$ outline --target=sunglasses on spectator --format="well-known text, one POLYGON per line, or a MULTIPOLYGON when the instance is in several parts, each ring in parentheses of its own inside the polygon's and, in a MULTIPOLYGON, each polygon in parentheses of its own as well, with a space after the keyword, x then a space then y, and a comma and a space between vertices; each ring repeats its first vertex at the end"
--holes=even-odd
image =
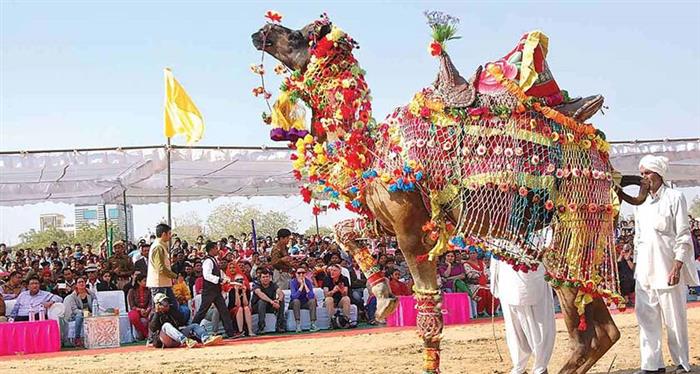
POLYGON ((305 271, 298 271, 295 273, 300 274, 304 274, 307 272, 305 271))

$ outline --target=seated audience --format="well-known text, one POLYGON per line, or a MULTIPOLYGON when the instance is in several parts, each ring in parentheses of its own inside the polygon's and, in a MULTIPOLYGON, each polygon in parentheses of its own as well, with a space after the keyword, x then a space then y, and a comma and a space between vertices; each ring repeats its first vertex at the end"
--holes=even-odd
POLYGON ((27 289, 23 286, 22 279, 22 274, 18 271, 12 271, 9 276, 9 281, 5 284, 0 287, 0 295, 1 293, 4 300, 11 300, 16 299, 21 293, 27 289))
POLYGON ((412 295, 411 289, 403 282, 400 279, 400 269, 392 269, 390 275, 389 283, 392 293, 396 296, 407 296, 412 295))
POLYGON ((94 313, 92 310, 92 303, 96 298, 96 294, 86 288, 86 283, 85 278, 81 276, 77 279, 74 291, 64 299, 63 304, 65 310, 63 320, 66 324, 70 322, 75 322, 75 338, 67 338, 67 329, 63 329, 64 334, 63 339, 64 343, 72 343, 77 347, 83 347, 82 335, 83 321, 85 316, 85 312, 94 313))
POLYGON ((488 267, 485 265, 484 261, 479 258, 476 252, 470 251, 468 259, 463 265, 466 273, 466 277, 469 282, 469 288, 470 296, 477 304, 477 308, 476 312, 481 316, 490 316, 499 306, 499 300, 494 298, 490 290, 490 283, 487 271, 488 267))
POLYGON ((228 293, 228 307, 232 317, 236 323, 239 335, 244 334, 244 322, 247 329, 248 336, 253 336, 257 335, 252 330, 252 313, 249 298, 249 290, 246 284, 244 275, 240 274, 233 274, 229 276, 232 280, 232 285, 228 293))
POLYGON ((127 295, 128 306, 130 310, 128 314, 129 319, 139 335, 139 338, 144 339, 148 338, 148 327, 147 329, 148 318, 151 312, 153 306, 151 298, 151 293, 146 286, 146 277, 143 273, 136 276, 135 287, 131 289, 127 295))
POLYGON ((271 313, 277 316, 276 327, 276 332, 285 332, 284 301, 284 293, 279 288, 276 283, 272 283, 272 276, 268 270, 262 269, 260 276, 260 282, 253 285, 253 294, 251 302, 252 306, 252 310, 254 314, 258 314, 258 334, 265 334, 265 313, 271 313))
POLYGON ((309 310, 311 326, 310 327, 310 331, 314 332, 319 330, 316 326, 317 312, 316 314, 317 301, 315 297, 312 283, 306 276, 306 268, 302 267, 297 267, 295 274, 296 276, 290 282, 290 291, 291 289, 290 301, 293 311, 296 324, 295 328, 296 332, 301 332, 301 309, 305 309, 309 310))
POLYGON ((93 292, 98 292, 97 286, 99 282, 97 265, 92 263, 86 266, 85 271, 87 278, 86 283, 86 287, 93 292))
POLYGON ((112 279, 112 275, 109 271, 103 271, 102 276, 101 280, 97 283, 97 291, 114 291, 118 290, 116 283, 114 283, 112 279))
POLYGON ((188 303, 192 298, 189 288, 185 281, 185 271, 179 273, 176 282, 172 288, 174 294, 179 304, 179 309, 181 313, 185 316, 186 320, 189 320, 191 314, 188 305, 188 303))
POLYGON ((15 321, 28 321, 30 310, 35 314, 36 319, 39 319, 39 313, 43 310, 45 313, 54 303, 61 303, 63 300, 58 296, 45 291, 40 291, 40 279, 36 276, 31 276, 28 280, 28 290, 21 293, 20 294, 9 316, 15 321))
POLYGON ((72 271, 72 269, 67 267, 63 269, 63 279, 59 279, 53 293, 57 295, 63 299, 71 293, 72 293, 75 285, 75 281, 74 274, 72 271))
POLYGON ((449 252, 444 255, 444 263, 438 267, 438 272, 443 280, 443 291, 448 292, 468 292, 468 288, 465 280, 466 278, 465 269, 463 265, 457 260, 454 252, 449 252))
MULTIPOLYGON (((325 278, 323 285, 325 299, 325 303, 328 314, 332 321, 335 314, 336 308, 342 308, 342 313, 349 322, 350 318, 350 307, 351 303, 349 295, 350 289, 350 284, 348 280, 341 275, 341 270, 339 265, 332 264, 328 266, 328 271, 330 275, 325 278)), ((335 326, 335 322, 331 323, 335 326)), ((337 326, 332 327, 337 328, 337 326)))

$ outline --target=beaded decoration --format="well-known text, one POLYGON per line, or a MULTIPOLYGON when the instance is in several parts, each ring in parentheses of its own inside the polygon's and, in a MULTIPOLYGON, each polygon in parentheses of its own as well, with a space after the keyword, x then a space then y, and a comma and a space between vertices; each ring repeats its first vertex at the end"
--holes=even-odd
MULTIPOLYGON (((580 313, 592 297, 603 296, 616 303, 621 303, 614 252, 613 227, 612 169, 608 157, 609 146, 602 132, 562 114, 549 106, 567 100, 566 91, 544 96, 530 96, 531 91, 554 87, 545 61, 548 39, 540 31, 526 34, 508 58, 487 64, 474 83, 477 89, 474 101, 467 107, 450 107, 429 87, 416 94, 408 105, 397 109, 378 125, 372 117, 371 96, 362 70, 351 52, 358 44, 334 24, 324 37, 309 36, 311 60, 305 72, 295 71, 284 80, 281 90, 292 106, 300 99, 311 108, 313 136, 309 134, 292 144, 294 175, 302 182, 301 193, 305 201, 330 200, 329 208, 336 209, 342 205, 371 221, 372 215, 364 201, 364 191, 369 182, 379 178, 391 192, 419 191, 428 203, 431 219, 423 228, 436 243, 428 256, 430 260, 448 250, 473 247, 486 248, 521 271, 533 270, 541 260, 547 264, 548 279, 556 285, 579 287, 577 302, 580 313)), ((431 54, 449 60, 441 40, 439 48, 431 46, 431 54)), ((326 17, 316 22, 321 26, 330 26, 326 17)), ((317 204, 313 213, 321 211, 317 204)))

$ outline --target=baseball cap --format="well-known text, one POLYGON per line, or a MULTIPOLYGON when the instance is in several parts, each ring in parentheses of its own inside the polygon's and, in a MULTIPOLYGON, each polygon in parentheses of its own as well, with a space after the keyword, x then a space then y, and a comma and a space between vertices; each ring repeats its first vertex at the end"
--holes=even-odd
POLYGON ((154 297, 154 303, 159 304, 165 304, 169 305, 168 299, 166 295, 163 293, 157 293, 154 297))

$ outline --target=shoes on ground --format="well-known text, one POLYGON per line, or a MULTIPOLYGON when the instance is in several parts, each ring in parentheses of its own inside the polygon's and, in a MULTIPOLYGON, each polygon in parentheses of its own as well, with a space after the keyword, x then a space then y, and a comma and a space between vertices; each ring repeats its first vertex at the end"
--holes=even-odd
POLYGON ((219 335, 212 335, 214 336, 209 336, 203 343, 204 346, 209 346, 216 345, 220 344, 223 340, 223 337, 219 335))
POLYGON ((315 332, 319 331, 319 328, 314 324, 316 323, 311 323, 309 332, 315 332))
POLYGON ((187 337, 184 343, 187 347, 188 348, 193 348, 197 345, 197 341, 193 339, 187 337))

